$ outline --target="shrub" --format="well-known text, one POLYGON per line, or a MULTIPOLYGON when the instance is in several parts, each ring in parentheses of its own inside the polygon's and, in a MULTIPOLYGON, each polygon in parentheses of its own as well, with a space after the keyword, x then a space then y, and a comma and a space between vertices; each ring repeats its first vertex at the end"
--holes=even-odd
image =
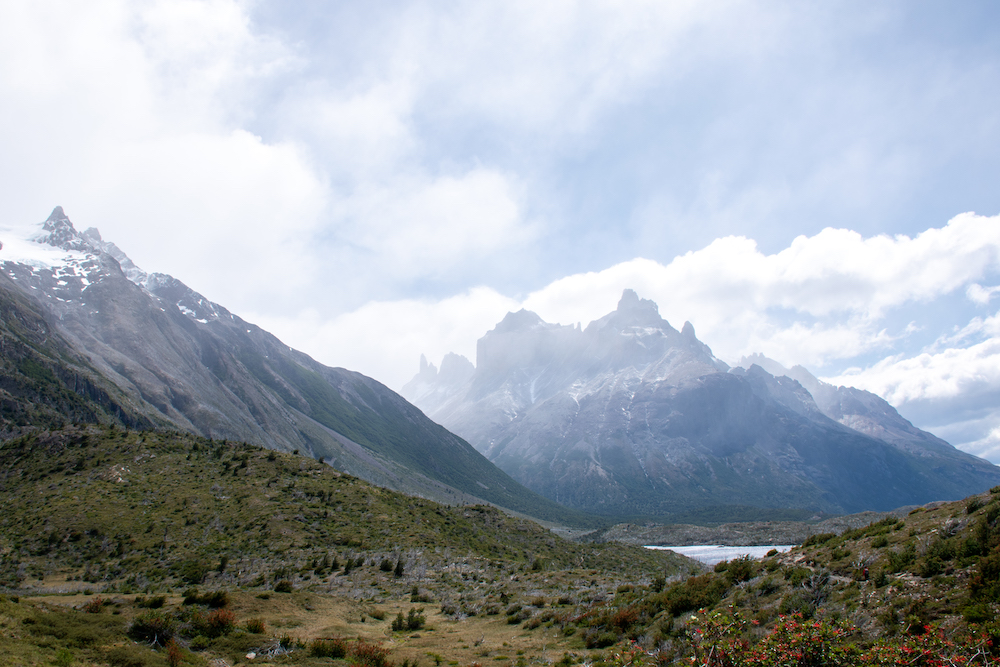
POLYGON ((915 549, 912 544, 908 544, 906 547, 898 551, 892 551, 887 554, 888 566, 888 570, 892 572, 901 572, 906 569, 909 565, 915 561, 916 557, 915 549))
POLYGON ((86 602, 82 608, 85 613, 100 613, 107 601, 98 596, 86 602))
POLYGON ((826 544, 825 543, 838 536, 834 533, 820 533, 809 536, 802 544, 803 547, 826 544))
POLYGON ((392 562, 389 558, 384 558, 379 565, 379 569, 384 572, 389 572, 393 571, 394 567, 392 562))
POLYGON ((800 615, 804 619, 810 619, 815 611, 815 606, 810 596, 803 591, 797 591, 787 595, 782 599, 778 609, 779 613, 785 616, 790 616, 794 614, 800 615))
POLYGON ((726 577, 730 583, 738 583, 749 580, 755 575, 757 568, 755 561, 749 555, 745 555, 737 558, 730 561, 726 573, 726 577))
POLYGON ((727 582, 722 578, 708 574, 688 578, 686 581, 672 585, 652 598, 653 603, 658 607, 669 611, 672 616, 688 611, 710 607, 719 602, 728 588, 727 582))
POLYGON ((586 648, 591 649, 605 648, 614 644, 618 641, 618 634, 611 632, 600 632, 593 630, 587 630, 584 635, 584 640, 586 648))
POLYGON ((339 659, 346 657, 348 648, 346 642, 340 638, 333 638, 329 639, 315 639, 309 646, 309 653, 311 657, 339 659))
POLYGON ((233 631, 236 625, 235 615, 231 610, 225 609, 216 609, 208 614, 204 621, 204 625, 205 633, 210 637, 217 637, 228 634, 233 631))
POLYGON ((198 635, 192 639, 190 643, 190 647, 192 651, 201 651, 205 650, 211 646, 211 642, 208 638, 203 635, 198 635))
POLYGON ((183 656, 182 650, 172 638, 166 645, 167 657, 167 661, 170 667, 178 667, 181 663, 183 656))
POLYGON ((163 645, 174 636, 174 622, 173 618, 161 612, 149 610, 135 618, 128 629, 127 633, 129 637, 139 642, 163 645))
POLYGON ((406 617, 403 616, 402 612, 399 612, 396 618, 392 622, 391 626, 393 631, 402 631, 407 630, 411 631, 421 629, 427 620, 423 614, 423 609, 415 609, 411 607, 406 617))
POLYGON ((229 603, 229 597, 227 592, 219 590, 221 591, 214 591, 200 596, 199 602, 207 605, 212 608, 221 608, 227 606, 229 603))
POLYGON ((257 618, 249 619, 245 622, 245 628, 247 632, 254 634, 266 634, 266 625, 263 619, 257 618))
POLYGON ((177 568, 178 576, 185 582, 191 584, 200 584, 211 569, 209 565, 199 560, 189 560, 181 563, 177 568))
POLYGON ((359 638, 355 642, 349 649, 349 654, 353 662, 364 667, 389 667, 391 663, 388 660, 389 650, 377 643, 371 643, 359 638))
POLYGON ((275 584, 274 591, 280 593, 291 593, 293 589, 292 582, 286 579, 283 579, 275 584))
POLYGON ((163 607, 166 601, 166 597, 161 595, 149 598, 139 597, 136 598, 136 604, 138 607, 152 609, 158 609, 163 607))
POLYGON ((962 615, 968 623, 976 623, 980 624, 992 621, 994 617, 994 613, 990 604, 981 602, 977 602, 969 605, 962 609, 962 615))

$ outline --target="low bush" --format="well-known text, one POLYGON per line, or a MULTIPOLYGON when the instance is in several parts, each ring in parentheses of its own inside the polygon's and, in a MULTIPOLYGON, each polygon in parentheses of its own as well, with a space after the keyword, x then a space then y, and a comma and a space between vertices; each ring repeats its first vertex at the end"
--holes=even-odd
POLYGON ((210 637, 217 637, 228 634, 234 630, 236 626, 236 619, 235 615, 231 610, 225 609, 216 609, 208 614, 205 618, 204 625, 205 634, 210 637))
POLYGON ((348 648, 347 643, 342 638, 333 638, 329 639, 315 639, 309 646, 309 655, 313 657, 339 659, 346 657, 348 648))
POLYGON ((201 594, 198 593, 197 589, 191 588, 184 591, 184 596, 183 605, 201 604, 214 608, 221 608, 229 605, 229 597, 226 591, 219 590, 201 594))
POLYGON ((378 643, 368 642, 359 638, 349 648, 349 655, 351 662, 362 667, 390 667, 392 663, 388 660, 389 650, 378 643))
POLYGON ((245 628, 247 632, 254 634, 267 634, 266 625, 263 619, 257 618, 249 619, 245 622, 245 628))
POLYGON ((150 610, 141 614, 133 620, 127 631, 128 636, 134 640, 142 643, 164 645, 175 635, 175 623, 173 618, 165 613, 154 610, 150 610))

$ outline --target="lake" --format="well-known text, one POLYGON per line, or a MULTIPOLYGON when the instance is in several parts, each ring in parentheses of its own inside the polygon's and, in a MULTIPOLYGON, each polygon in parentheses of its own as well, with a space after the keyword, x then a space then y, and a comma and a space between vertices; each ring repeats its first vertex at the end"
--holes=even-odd
POLYGON ((690 546, 646 546, 645 548, 657 550, 670 550, 709 565, 713 565, 724 560, 730 560, 747 555, 753 558, 763 558, 769 550, 775 549, 780 552, 786 552, 796 545, 735 546, 711 545, 692 545, 690 546))

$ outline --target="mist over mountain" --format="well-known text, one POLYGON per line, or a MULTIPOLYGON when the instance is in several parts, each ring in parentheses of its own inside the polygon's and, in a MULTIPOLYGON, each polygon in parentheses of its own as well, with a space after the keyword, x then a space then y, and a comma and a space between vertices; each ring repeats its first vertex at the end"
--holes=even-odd
POLYGON ((576 515, 524 489, 463 441, 432 421, 397 394, 371 378, 343 369, 326 367, 168 275, 141 271, 116 245, 103 240, 95 228, 79 233, 59 206, 42 225, 0 237, 0 343, 5 351, 0 376, 0 426, 5 433, 72 422, 116 423, 139 428, 159 427, 177 429, 216 439, 232 439, 307 454, 374 483, 448 502, 486 501, 535 516, 573 520, 576 515))
POLYGON ((1000 483, 1000 469, 914 427, 878 396, 857 389, 825 385, 800 367, 789 370, 764 357, 745 358, 735 369, 716 358, 687 322, 678 330, 660 317, 656 304, 626 289, 616 310, 584 327, 549 324, 530 311, 511 313, 478 341, 475 370, 467 360, 448 360, 448 374, 423 362, 421 371, 402 392, 433 419, 463 437, 496 464, 531 489, 569 506, 597 513, 668 518, 679 513, 714 507, 720 512, 737 512, 739 506, 800 509, 838 513, 880 509, 963 497, 1000 483))

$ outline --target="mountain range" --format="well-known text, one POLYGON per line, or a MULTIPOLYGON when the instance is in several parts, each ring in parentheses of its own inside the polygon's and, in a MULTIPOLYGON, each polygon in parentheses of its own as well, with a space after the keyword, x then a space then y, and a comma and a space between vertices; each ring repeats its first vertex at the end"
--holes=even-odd
POLYGON ((42 224, 20 233, 8 229, 0 238, 0 430, 8 438, 27 430, 81 422, 117 424, 140 429, 174 429, 220 440, 237 440, 285 451, 296 451, 327 462, 345 472, 386 487, 450 503, 487 502, 536 517, 567 523, 580 522, 580 516, 522 487, 458 437, 425 417, 423 413, 387 387, 359 373, 322 365, 168 275, 141 271, 117 246, 102 239, 96 228, 78 232, 60 206, 42 224))
POLYGON ((748 357, 732 368, 714 356, 687 321, 679 331, 660 317, 656 304, 626 289, 615 311, 583 327, 547 323, 529 310, 510 313, 478 342, 476 365, 457 355, 446 355, 439 370, 422 358, 420 372, 402 389, 405 396, 445 427, 466 439, 489 459, 527 487, 565 505, 597 514, 670 520, 691 512, 733 519, 759 508, 797 508, 805 511, 837 513, 878 510, 964 497, 1000 484, 1000 469, 914 427, 881 398, 865 391, 823 383, 799 366, 789 370, 763 356, 748 357))

